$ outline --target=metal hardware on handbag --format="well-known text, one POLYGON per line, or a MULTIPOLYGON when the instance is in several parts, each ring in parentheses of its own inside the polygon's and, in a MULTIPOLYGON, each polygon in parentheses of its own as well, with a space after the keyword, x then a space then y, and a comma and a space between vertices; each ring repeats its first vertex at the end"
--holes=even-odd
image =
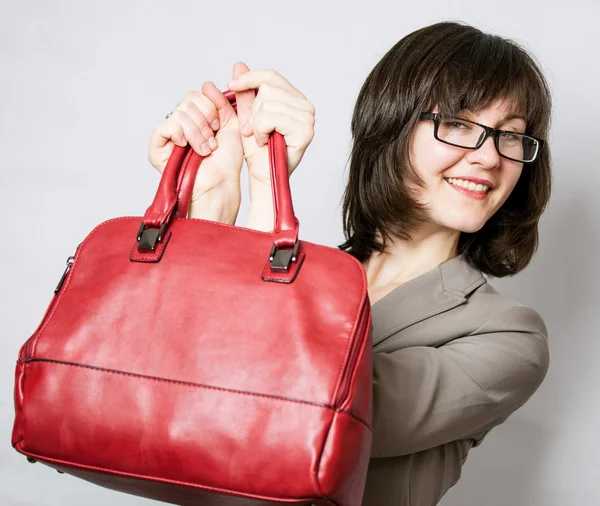
POLYGON ((69 256, 66 262, 66 267, 61 278, 60 278, 59 282, 54 291, 54 293, 56 293, 60 290, 69 271, 74 261, 74 256, 69 256))
POLYGON ((147 228, 143 220, 137 233, 138 251, 143 252, 155 252, 156 244, 162 240, 165 229, 167 225, 167 222, 163 223, 159 228, 147 228))
POLYGON ((287 272, 289 268, 290 262, 296 262, 297 258, 298 250, 299 246, 299 242, 297 241, 292 249, 278 249, 274 243, 272 246, 269 258, 271 265, 270 267, 272 271, 280 271, 287 272))

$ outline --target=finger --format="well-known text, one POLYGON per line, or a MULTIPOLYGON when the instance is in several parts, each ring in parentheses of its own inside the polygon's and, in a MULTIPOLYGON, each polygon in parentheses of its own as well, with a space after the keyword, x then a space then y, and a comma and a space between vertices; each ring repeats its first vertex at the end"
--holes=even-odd
POLYGON ((315 109, 312 103, 305 99, 292 94, 287 90, 278 86, 266 84, 261 86, 253 104, 253 114, 256 115, 257 110, 264 104, 275 102, 287 104, 299 110, 307 112, 314 116, 315 114, 315 109))
POLYGON ((289 81, 276 71, 269 69, 271 70, 261 70, 247 71, 238 75, 234 75, 234 79, 228 83, 228 88, 232 91, 240 91, 259 88, 262 85, 267 83, 278 86, 287 90, 294 95, 305 98, 303 94, 292 85, 289 81))
POLYGON ((202 92, 208 100, 209 99, 215 107, 217 116, 216 121, 216 125, 211 123, 211 127, 215 130, 219 129, 221 126, 225 126, 233 120, 237 120, 237 116, 230 102, 220 90, 212 82, 208 81, 202 85, 202 92))
POLYGON ((152 132, 150 142, 151 149, 163 149, 170 141, 177 145, 183 147, 187 145, 187 141, 183 132, 181 125, 177 123, 167 122, 158 125, 152 132))
POLYGON ((203 96, 195 99, 200 105, 201 109, 197 106, 195 102, 191 102, 187 100, 178 107, 179 111, 185 113, 195 124, 212 149, 216 149, 217 143, 214 137, 214 132, 211 126, 209 125, 210 117, 211 116, 216 118, 216 109, 210 100, 203 96), (209 106, 206 102, 210 102, 209 106))
POLYGON ((211 153, 211 149, 207 142, 207 140, 201 132, 196 124, 187 114, 180 110, 176 110, 170 117, 167 123, 175 123, 179 124, 182 130, 186 141, 190 143, 191 146, 195 151, 203 156, 207 156, 211 153))
POLYGON ((257 146, 261 147, 267 144, 271 132, 276 131, 285 136, 286 144, 289 147, 306 147, 310 142, 314 135, 314 117, 305 111, 300 111, 291 107, 286 104, 278 104, 277 110, 261 111, 254 117, 253 129, 253 133, 256 139, 257 146))
MULTIPOLYGON (((237 108, 237 115, 239 123, 242 127, 242 134, 245 126, 252 124, 252 105, 255 99, 255 93, 254 89, 250 89, 246 90, 235 91, 237 108)), ((242 62, 235 62, 233 69, 233 77, 236 78, 243 73, 249 70, 247 65, 242 62)), ((247 132, 248 126, 246 126, 246 130, 247 132)))

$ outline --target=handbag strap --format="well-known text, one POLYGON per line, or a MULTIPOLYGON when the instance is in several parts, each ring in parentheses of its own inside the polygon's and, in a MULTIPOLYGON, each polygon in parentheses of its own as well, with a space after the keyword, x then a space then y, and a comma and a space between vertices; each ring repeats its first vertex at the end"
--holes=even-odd
MULTIPOLYGON (((143 251, 154 251, 158 242, 166 236, 166 231, 173 218, 182 218, 186 216, 196 175, 203 158, 188 145, 184 147, 175 146, 163 172, 157 191, 151 206, 147 209, 138 233, 138 250, 143 251)), ((294 212, 288 176, 285 139, 280 133, 273 131, 270 136, 268 143, 271 184, 273 197, 274 215, 273 245, 270 257, 272 264, 277 266, 283 263, 286 271, 290 261, 295 261, 298 245, 299 222, 294 212)), ((228 90, 223 93, 236 110, 235 93, 228 90)))

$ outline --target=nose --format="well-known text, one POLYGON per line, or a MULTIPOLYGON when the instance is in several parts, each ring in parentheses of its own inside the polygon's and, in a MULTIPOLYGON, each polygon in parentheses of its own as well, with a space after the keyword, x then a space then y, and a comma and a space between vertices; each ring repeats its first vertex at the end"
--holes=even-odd
POLYGON ((478 149, 469 150, 467 157, 468 163, 478 164, 487 169, 494 169, 499 167, 500 158, 494 142, 495 141, 494 137, 490 135, 478 149))

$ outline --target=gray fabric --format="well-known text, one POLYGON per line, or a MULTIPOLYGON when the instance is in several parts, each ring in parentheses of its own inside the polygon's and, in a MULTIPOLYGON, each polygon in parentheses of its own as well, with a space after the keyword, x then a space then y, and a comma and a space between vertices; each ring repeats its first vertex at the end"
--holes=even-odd
POLYGON ((549 358, 546 326, 538 313, 496 292, 481 273, 458 256, 395 289, 373 305, 374 372, 373 377, 374 408, 373 413, 374 438, 363 506, 429 506, 437 504, 446 491, 457 482, 469 450, 480 443, 490 429, 504 422, 509 415, 525 403, 538 387, 546 375, 549 358))

